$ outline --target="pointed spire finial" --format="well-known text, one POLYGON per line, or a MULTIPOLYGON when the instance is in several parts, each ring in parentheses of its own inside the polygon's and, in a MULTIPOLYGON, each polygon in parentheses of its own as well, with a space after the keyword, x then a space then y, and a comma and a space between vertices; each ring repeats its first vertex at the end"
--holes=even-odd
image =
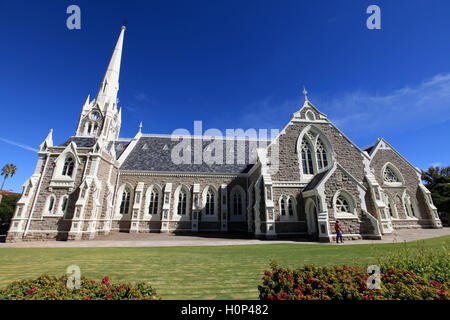
POLYGON ((143 127, 142 122, 141 120, 139 127, 139 132, 143 131, 142 130, 142 125, 143 127))
POLYGON ((123 24, 122 29, 126 29, 127 20, 125 17, 123 24))
POLYGON ((307 96, 308 92, 305 87, 304 85, 303 87, 303 91, 302 92, 305 98, 305 102, 308 101, 308 97, 307 96))

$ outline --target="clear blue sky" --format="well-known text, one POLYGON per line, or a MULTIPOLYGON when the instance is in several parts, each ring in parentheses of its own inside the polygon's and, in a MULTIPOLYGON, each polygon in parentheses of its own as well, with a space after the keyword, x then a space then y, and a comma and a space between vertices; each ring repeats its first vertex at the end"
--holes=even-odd
POLYGON ((120 79, 120 104, 123 108, 121 137, 134 137, 142 120, 144 133, 171 133, 179 127, 193 131, 193 120, 202 120, 204 129, 211 128, 282 128, 301 104, 303 83, 308 87, 310 101, 330 118, 355 144, 364 147, 382 136, 416 166, 425 169, 434 164, 449 165, 450 109, 450 0, 366 1, 347 0, 331 1, 272 0, 141 1, 24 1, 0 1, 1 54, 0 65, 0 102, 2 118, 0 129, 0 166, 12 162, 18 167, 17 174, 6 182, 5 190, 21 191, 21 185, 33 172, 37 158, 35 150, 53 127, 55 144, 61 143, 74 134, 82 105, 88 94, 95 97, 125 17, 127 22, 120 79), (66 9, 71 3, 81 7, 81 30, 67 30, 66 25, 66 9), (367 30, 366 25, 366 9, 371 3, 381 7, 381 30, 367 30))

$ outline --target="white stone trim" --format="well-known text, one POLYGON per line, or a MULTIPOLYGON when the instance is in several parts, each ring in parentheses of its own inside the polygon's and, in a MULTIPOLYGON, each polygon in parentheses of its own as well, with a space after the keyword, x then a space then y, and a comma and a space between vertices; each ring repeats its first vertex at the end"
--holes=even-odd
POLYGON ((279 215, 279 220, 276 222, 297 222, 298 220, 297 207, 297 202, 294 196, 290 195, 286 195, 284 194, 279 197, 278 201, 279 215), (291 216, 289 215, 288 202, 290 200, 292 200, 293 211, 293 215, 291 216), (285 204, 284 215, 281 206, 281 201, 284 200, 285 204))
POLYGON ((421 175, 421 170, 414 166, 405 158, 394 148, 383 138, 379 138, 376 143, 374 148, 371 153, 369 157, 370 160, 372 160, 379 149, 390 149, 402 159, 415 170, 418 174, 419 175, 421 175))
POLYGON ((356 202, 354 198, 348 191, 344 189, 339 189, 334 195, 332 199, 334 214, 335 218, 338 219, 343 219, 347 218, 352 219, 358 219, 358 216, 356 210, 356 202), (345 199, 346 199, 350 207, 350 211, 349 212, 339 213, 336 206, 337 198, 342 195, 345 199))
POLYGON ((190 189, 187 185, 181 184, 175 189, 173 198, 174 198, 173 208, 173 212, 172 217, 169 221, 190 221, 191 205, 191 191, 190 189), (179 195, 182 188, 185 191, 186 195, 186 214, 184 215, 178 214, 178 207, 179 195))
POLYGON ((157 184, 151 184, 147 189, 145 196, 144 205, 144 209, 142 217, 143 217, 143 221, 160 221, 162 216, 162 211, 163 193, 162 188, 157 184), (151 195, 154 190, 158 193, 157 213, 155 214, 149 214, 149 211, 151 195))
POLYGON ((215 187, 211 185, 207 185, 203 190, 202 195, 202 203, 201 210, 202 214, 201 217, 201 221, 206 221, 210 222, 219 220, 219 208, 218 203, 220 199, 218 192, 215 187), (211 190, 214 196, 214 203, 213 214, 211 215, 206 215, 206 201, 207 193, 211 190))
POLYGON ((119 187, 116 198, 116 207, 114 211, 114 220, 121 220, 130 217, 131 219, 131 214, 133 210, 134 196, 134 189, 131 184, 127 183, 124 183, 119 187), (123 193, 125 189, 126 187, 130 193, 130 201, 129 205, 128 212, 123 214, 120 213, 120 208, 122 201, 123 193))

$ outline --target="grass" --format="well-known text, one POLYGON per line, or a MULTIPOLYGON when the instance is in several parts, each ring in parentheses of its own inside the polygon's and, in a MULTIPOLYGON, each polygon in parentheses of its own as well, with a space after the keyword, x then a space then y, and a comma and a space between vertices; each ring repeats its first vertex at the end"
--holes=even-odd
MULTIPOLYGON (((258 299, 258 287, 264 270, 269 269, 269 261, 274 258, 281 266, 295 268, 305 264, 328 265, 364 265, 376 262, 376 256, 394 249, 418 246, 418 241, 405 244, 400 243, 384 244, 340 246, 313 244, 275 244, 251 245, 195 247, 112 248, 0 248, 0 288, 13 281, 26 278, 32 278, 45 273, 58 276, 64 274, 68 266, 74 264, 81 268, 82 275, 100 280, 105 275, 110 276, 112 281, 148 281, 164 299, 258 299)), ((419 243, 425 247, 434 248, 442 246, 450 241, 450 236, 424 240, 419 243)))

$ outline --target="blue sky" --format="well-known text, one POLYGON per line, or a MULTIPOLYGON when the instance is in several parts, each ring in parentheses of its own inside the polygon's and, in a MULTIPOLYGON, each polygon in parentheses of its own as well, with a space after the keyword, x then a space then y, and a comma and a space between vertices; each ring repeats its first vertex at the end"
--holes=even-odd
POLYGON ((193 131, 194 120, 203 120, 203 129, 250 128, 282 128, 301 105, 303 84, 308 88, 310 101, 330 118, 355 144, 364 147, 382 136, 416 166, 425 169, 434 164, 449 165, 450 115, 450 21, 448 17, 450 2, 445 0, 381 1, 299 1, 230 0, 188 1, 20 1, 0 1, 0 27, 2 31, 0 68, 0 90, 2 117, 0 128, 0 166, 12 162, 18 167, 17 174, 6 182, 5 190, 21 191, 21 185, 33 173, 37 158, 35 150, 53 127, 54 144, 60 144, 75 133, 80 110, 88 94, 95 96, 117 39, 123 20, 127 19, 121 72, 119 98, 123 111, 121 137, 134 137, 142 120, 144 133, 171 133, 179 127, 193 131), (66 25, 66 7, 76 3, 81 9, 81 30, 67 30, 66 25), (366 25, 366 9, 371 3, 381 7, 381 30, 367 30, 366 25))

